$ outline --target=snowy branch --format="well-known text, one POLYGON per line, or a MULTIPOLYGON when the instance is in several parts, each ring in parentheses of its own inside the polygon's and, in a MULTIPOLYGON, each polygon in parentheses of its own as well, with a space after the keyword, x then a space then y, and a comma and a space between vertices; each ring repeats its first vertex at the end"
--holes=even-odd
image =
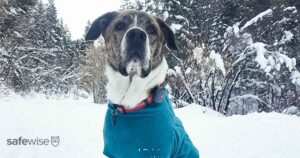
POLYGON ((243 30, 257 22, 257 21, 261 19, 265 16, 273 14, 272 13, 272 9, 269 9, 259 14, 250 20, 246 22, 244 26, 242 26, 240 30, 243 31, 243 30))

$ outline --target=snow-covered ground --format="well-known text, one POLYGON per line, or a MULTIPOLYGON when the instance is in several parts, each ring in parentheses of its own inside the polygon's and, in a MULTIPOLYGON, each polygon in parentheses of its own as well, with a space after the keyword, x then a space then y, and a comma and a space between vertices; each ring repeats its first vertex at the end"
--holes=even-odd
MULTIPOLYGON (((99 105, 92 103, 92 99, 73 100, 69 99, 59 100, 49 100, 38 98, 26 98, 15 97, 4 99, 0 97, 0 158, 96 158, 105 157, 101 154, 103 149, 102 132, 103 120, 106 108, 106 105, 99 105), (51 136, 59 136, 59 144, 56 148, 51 145, 8 145, 8 139, 39 139, 47 139, 51 140, 51 136)), ((244 116, 239 116, 225 117, 211 110, 195 105, 191 105, 184 108, 175 110, 176 114, 183 122, 185 127, 194 143, 199 150, 202 158, 300 158, 300 118, 295 116, 291 116, 275 113, 255 113, 244 116)))

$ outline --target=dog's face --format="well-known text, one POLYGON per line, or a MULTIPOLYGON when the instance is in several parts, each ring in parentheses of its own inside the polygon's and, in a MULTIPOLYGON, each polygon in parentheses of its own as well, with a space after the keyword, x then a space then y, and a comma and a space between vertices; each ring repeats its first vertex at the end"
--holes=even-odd
POLYGON ((149 73, 161 63, 164 56, 163 51, 166 43, 170 50, 177 50, 174 34, 168 25, 160 19, 143 12, 129 11, 125 12, 110 12, 103 15, 93 22, 86 36, 86 40, 95 40, 102 34, 104 38, 108 55, 108 63, 114 70, 119 72, 125 76, 136 74, 143 78, 148 76, 149 73))

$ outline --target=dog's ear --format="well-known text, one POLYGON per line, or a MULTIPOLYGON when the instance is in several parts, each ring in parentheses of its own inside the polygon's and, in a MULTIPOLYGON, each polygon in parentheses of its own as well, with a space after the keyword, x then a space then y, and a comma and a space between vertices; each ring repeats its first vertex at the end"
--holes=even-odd
POLYGON ((167 47, 172 50, 178 51, 178 49, 175 39, 175 35, 171 28, 162 20, 160 18, 156 18, 157 23, 158 23, 161 30, 167 43, 167 47))
POLYGON ((90 28, 87 33, 85 37, 85 40, 96 40, 101 34, 108 26, 111 22, 118 14, 119 13, 115 11, 113 12, 109 12, 99 17, 92 23, 90 28))

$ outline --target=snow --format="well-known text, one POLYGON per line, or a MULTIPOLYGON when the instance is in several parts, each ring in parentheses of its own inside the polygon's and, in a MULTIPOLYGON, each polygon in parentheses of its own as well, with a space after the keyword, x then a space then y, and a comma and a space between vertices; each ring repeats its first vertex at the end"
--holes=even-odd
POLYGON ((0 54, 3 56, 8 56, 9 55, 7 51, 0 47, 0 54))
POLYGON ((241 26, 241 31, 242 31, 246 28, 252 25, 257 22, 257 21, 261 19, 265 16, 273 14, 272 13, 272 9, 269 9, 259 14, 250 20, 246 22, 244 26, 242 28, 241 26))
POLYGON ((213 60, 214 60, 215 63, 217 68, 219 68, 222 72, 224 76, 226 73, 224 63, 222 58, 220 54, 217 54, 213 49, 210 54, 210 58, 213 60))
POLYGON ((204 158, 261 158, 278 158, 283 157, 294 158, 299 157, 300 151, 298 147, 292 145, 296 145, 300 138, 300 133, 296 130, 300 130, 299 117, 282 115, 283 114, 271 113, 255 113, 245 116, 219 117, 212 115, 210 110, 207 109, 208 112, 204 112, 204 110, 195 105, 192 105, 176 111, 177 115, 181 118, 191 138, 200 151, 200 155, 204 158), (197 120, 197 124, 195 124, 195 120, 197 120))
POLYGON ((176 77, 177 74, 175 70, 174 72, 174 70, 169 68, 167 71, 167 74, 170 75, 175 75, 176 77))
POLYGON ((289 31, 284 31, 284 34, 281 39, 279 43, 280 44, 285 44, 286 42, 290 42, 294 37, 293 33, 292 33, 289 31))
POLYGON ((267 67, 268 61, 265 57, 265 54, 267 51, 265 48, 266 45, 265 44, 260 42, 255 42, 257 43, 253 43, 252 46, 255 50, 256 49, 257 56, 256 56, 255 60, 261 67, 261 68, 265 70, 267 67))
POLYGON ((16 10, 16 8, 12 7, 9 8, 10 12, 14 15, 17 15, 18 14, 16 10))
POLYGON ((188 67, 185 72, 185 74, 190 74, 192 70, 192 68, 188 67))
POLYGON ((226 33, 224 35, 225 38, 229 37, 227 36, 230 35, 234 34, 236 38, 237 37, 240 37, 240 33, 239 35, 240 31, 240 27, 239 29, 240 22, 235 23, 233 26, 228 26, 226 29, 226 33))
POLYGON ((19 32, 15 31, 12 32, 19 38, 23 38, 23 37, 19 32))
POLYGON ((295 115, 300 116, 300 109, 299 108, 295 106, 292 106, 282 111, 282 113, 291 115, 295 115))
POLYGON ((203 56, 204 50, 202 47, 196 47, 193 51, 193 56, 195 60, 196 60, 198 64, 201 64, 203 56))
POLYGON ((297 10, 295 6, 291 6, 286 8, 282 11, 294 10, 297 10))
POLYGON ((181 29, 183 26, 184 25, 178 24, 171 24, 171 26, 170 26, 173 31, 176 32, 176 31, 181 29))
POLYGON ((163 19, 165 19, 169 18, 169 14, 166 10, 163 14, 163 19))
POLYGON ((285 24, 292 19, 284 17, 283 16, 282 20, 281 20, 277 23, 281 24, 285 24))
POLYGON ((176 72, 176 73, 181 74, 182 74, 181 68, 179 66, 175 66, 174 69, 176 72))
MULTIPOLYGON (((103 145, 102 134, 103 121, 106 109, 106 105, 99 105, 92 103, 92 99, 87 99, 73 100, 69 99, 57 100, 47 100, 40 97, 24 98, 16 96, 9 98, 0 98, 0 124, 1 128, 0 133, 0 158, 17 157, 36 157, 51 158, 56 157, 65 158, 69 157, 76 158, 81 158, 86 157, 93 158, 104 157, 102 154, 103 145), (51 145, 45 146, 35 146, 7 145, 7 139, 17 139, 21 136, 23 138, 51 138, 51 136, 59 136, 60 143, 56 148, 51 145)), ((244 116, 239 116, 226 117, 210 109, 194 104, 188 106, 180 109, 175 109, 175 113, 182 121, 192 140, 199 150, 202 158, 264 158, 268 157, 273 158, 280 158, 284 157, 293 158, 298 158, 300 155, 299 145, 300 139, 300 117, 274 113, 255 113, 244 116)))
POLYGON ((240 37, 239 33, 240 31, 239 27, 240 23, 239 22, 233 25, 233 31, 236 37, 240 37))
POLYGON ((0 145, 1 150, 0 157, 4 158, 13 157, 92 157, 99 157, 101 152, 100 150, 102 147, 100 142, 101 138, 101 130, 102 122, 98 120, 103 119, 104 113, 104 107, 100 109, 100 106, 91 103, 91 100, 81 100, 77 101, 73 100, 56 100, 34 99, 26 100, 29 99, 15 98, 14 100, 6 101, 1 98, 0 105, 1 116, 0 123, 1 129, 0 133, 1 137, 0 140, 1 144, 0 145), (7 139, 19 138, 21 136, 24 138, 49 138, 52 136, 60 136, 60 144, 57 148, 50 146, 10 146, 6 145, 7 139))
POLYGON ((174 17, 179 20, 186 20, 186 18, 180 15, 175 15, 174 17))
POLYGON ((291 13, 296 14, 297 12, 297 10, 295 10, 291 13))
POLYGON ((252 94, 245 94, 243 95, 237 96, 230 99, 230 101, 235 101, 235 102, 239 100, 245 99, 249 99, 249 98, 259 101, 263 103, 266 103, 264 101, 257 96, 252 94))
POLYGON ((296 59, 294 58, 290 58, 287 56, 283 54, 279 54, 279 59, 281 64, 285 63, 288 68, 290 72, 295 68, 296 64, 296 59))
POLYGON ((291 77, 292 83, 296 84, 296 85, 300 86, 300 75, 299 71, 295 71, 297 70, 293 71, 291 77))
POLYGON ((4 85, 2 82, 3 78, 0 78, 0 100, 5 97, 10 98, 10 96, 14 96, 15 94, 12 90, 5 86, 4 85))
MULTIPOLYGON (((291 77, 293 83, 299 83, 297 73, 293 72, 296 71, 296 60, 295 58, 291 58, 286 55, 279 52, 275 52, 274 55, 275 53, 277 57, 275 58, 279 60, 279 63, 276 64, 275 59, 270 55, 268 55, 268 50, 265 48, 266 46, 267 45, 261 42, 255 42, 257 43, 252 43, 251 46, 255 51, 256 52, 256 56, 255 61, 259 64, 261 69, 268 73, 274 68, 276 68, 279 72, 281 65, 281 64, 285 64, 289 71, 295 74, 295 75, 291 77)), ((285 40, 286 41, 293 37, 293 35, 287 32, 289 32, 290 31, 286 31, 286 38, 284 38, 285 40)), ((283 41, 282 39, 281 42, 283 41)))
POLYGON ((270 65, 268 66, 273 68, 274 67, 276 63, 275 64, 275 60, 272 56, 268 56, 268 61, 270 65))

